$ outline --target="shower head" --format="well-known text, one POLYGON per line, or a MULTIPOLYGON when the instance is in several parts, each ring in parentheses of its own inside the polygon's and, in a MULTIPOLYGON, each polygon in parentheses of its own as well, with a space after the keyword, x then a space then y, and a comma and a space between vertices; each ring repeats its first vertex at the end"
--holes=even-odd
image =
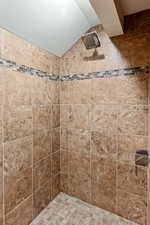
POLYGON ((96 31, 92 32, 90 32, 85 34, 82 36, 82 40, 86 48, 86 49, 90 49, 97 48, 101 46, 100 41, 98 35, 96 31))

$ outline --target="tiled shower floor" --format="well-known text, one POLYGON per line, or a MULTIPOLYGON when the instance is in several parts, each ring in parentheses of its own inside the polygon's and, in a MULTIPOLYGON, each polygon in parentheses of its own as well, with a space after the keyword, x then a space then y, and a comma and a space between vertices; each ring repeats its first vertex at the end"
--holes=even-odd
POLYGON ((76 198, 74 198, 62 193, 60 193, 40 214, 30 225, 137 225, 137 224, 122 218, 118 216, 106 211, 86 203, 76 198))

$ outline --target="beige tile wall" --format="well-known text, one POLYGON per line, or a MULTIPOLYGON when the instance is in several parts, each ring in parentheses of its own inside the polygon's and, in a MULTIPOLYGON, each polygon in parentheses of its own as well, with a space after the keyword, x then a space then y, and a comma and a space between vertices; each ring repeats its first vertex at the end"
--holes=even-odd
MULTIPOLYGON (((59 88, 59 82, 51 81, 45 78, 35 77, 18 72, 0 69, 0 156, 0 225, 28 225, 34 217, 38 215, 43 208, 59 193, 59 187, 60 181, 59 177, 60 169, 60 123, 59 88)), ((49 53, 34 46, 6 31, 1 29, 0 32, 0 57, 11 60, 20 65, 27 65, 50 74, 53 73, 58 75, 59 68, 57 63, 58 59, 49 53)))
POLYGON ((80 81, 80 89, 77 84, 78 93, 82 93, 82 89, 84 89, 83 99, 81 104, 81 97, 76 96, 76 102, 72 103, 72 89, 67 86, 75 85, 76 81, 61 84, 63 93, 66 98, 61 99, 61 190, 107 210, 111 211, 136 222, 143 225, 147 225, 147 168, 138 167, 136 172, 134 159, 136 150, 141 149, 148 149, 147 137, 148 133, 148 111, 147 107, 148 95, 147 91, 148 77, 142 75, 121 77, 107 79, 107 78, 88 80, 88 89, 83 88, 87 83, 87 81, 80 81), (127 83, 132 83, 132 88, 130 92, 126 92, 126 87, 123 86, 127 83), (102 93, 103 99, 100 98, 102 90, 107 90, 102 93), (116 91, 114 94, 114 84, 116 87, 116 91), (108 82, 113 84, 108 87, 108 82), (98 87, 93 89, 96 85, 98 87), (144 97, 142 90, 144 90, 144 97))
MULTIPOLYGON (((149 181, 149 170, 141 167, 135 168, 134 157, 136 149, 148 149, 149 123, 149 99, 148 86, 149 78, 144 74, 134 76, 106 78, 80 81, 59 82, 51 82, 46 79, 0 69, 0 199, 0 224, 11 225, 27 225, 48 203, 60 190, 60 183, 62 191, 80 198, 97 206, 118 214, 142 225, 149 225, 148 219, 150 214, 149 181), (61 90, 59 95, 59 85, 61 90)), ((93 50, 87 51, 80 40, 74 46, 65 56, 60 59, 28 43, 4 30, 0 29, 0 57, 11 60, 17 63, 34 67, 48 73, 61 74, 77 74, 135 66, 144 66, 150 64, 150 48, 149 11, 126 18, 126 32, 124 36, 110 39, 100 26, 96 28, 100 36, 102 46, 98 51, 102 59, 96 61, 93 50)))
MULTIPOLYGON (((149 149, 148 144, 149 126, 148 128, 149 117, 148 100, 149 96, 148 91, 150 87, 148 86, 149 78, 146 74, 134 75, 86 80, 63 82, 61 84, 61 92, 60 96, 61 110, 61 190, 69 194, 80 198, 97 206, 118 214, 141 225, 149 225, 148 219, 150 214, 150 209, 148 205, 150 201, 148 197, 150 190, 150 186, 148 183, 149 169, 141 167, 135 168, 135 151, 139 149, 149 149)), ((99 54, 104 55, 104 59, 100 60, 94 60, 93 54, 93 50, 87 51, 80 40, 74 45, 74 47, 60 59, 60 73, 64 75, 71 74, 80 74, 97 71, 115 69, 134 66, 142 66, 149 65, 150 61, 150 48, 148 43, 150 39, 149 20, 150 10, 126 18, 126 32, 124 36, 109 39, 105 32, 101 31, 101 27, 95 27, 99 33, 102 46, 98 51, 99 54)))

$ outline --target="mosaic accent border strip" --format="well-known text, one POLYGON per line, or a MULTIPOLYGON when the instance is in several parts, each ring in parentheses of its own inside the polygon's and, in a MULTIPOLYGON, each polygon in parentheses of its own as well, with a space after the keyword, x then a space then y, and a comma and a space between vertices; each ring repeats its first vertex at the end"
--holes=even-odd
POLYGON ((48 78, 48 79, 53 81, 57 81, 59 80, 59 76, 57 75, 51 74, 53 75, 47 74, 47 73, 31 67, 23 65, 17 65, 16 63, 9 60, 4 59, 0 59, 0 68, 3 69, 8 69, 19 72, 26 74, 33 75, 31 76, 36 76, 44 78, 48 78))
POLYGON ((99 78, 107 78, 117 76, 124 76, 131 75, 146 74, 150 74, 150 66, 145 66, 143 67, 136 67, 130 68, 118 69, 106 71, 95 72, 82 74, 78 75, 77 74, 65 76, 60 77, 61 81, 65 81, 80 80, 88 79, 99 78))
POLYGON ((22 72, 20 73, 28 74, 34 76, 42 77, 43 78, 47 78, 52 81, 66 81, 81 80, 97 78, 108 78, 116 76, 126 76, 131 75, 146 74, 150 74, 150 66, 133 67, 131 68, 118 69, 106 71, 95 72, 82 74, 77 74, 62 76, 57 75, 53 74, 47 74, 47 73, 31 67, 23 65, 16 65, 18 64, 9 60, 4 59, 0 59, 0 68, 3 69, 9 69, 15 71, 22 72))

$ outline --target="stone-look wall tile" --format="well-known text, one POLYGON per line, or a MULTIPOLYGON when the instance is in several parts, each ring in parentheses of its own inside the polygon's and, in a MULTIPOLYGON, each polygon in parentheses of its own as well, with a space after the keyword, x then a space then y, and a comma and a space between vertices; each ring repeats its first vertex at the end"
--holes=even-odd
POLYGON ((68 170, 69 156, 68 151, 61 150, 60 153, 60 169, 61 173, 66 174, 68 174, 68 170))
POLYGON ((23 65, 32 66, 32 48, 31 44, 13 34, 5 30, 4 29, 2 33, 3 37, 3 44, 2 48, 1 55, 2 58, 10 60, 15 62, 18 64, 23 65))
POLYGON ((90 157, 87 155, 80 154, 75 152, 71 152, 69 155, 69 175, 68 180, 69 178, 68 188, 68 192, 69 194, 79 198, 87 202, 91 202, 91 183, 90 164, 90 157))
POLYGON ((119 163, 117 168, 118 178, 118 188, 124 191, 128 192, 142 196, 147 196, 147 168, 141 167, 137 167, 122 163, 119 163))
POLYGON ((122 191, 119 190, 117 194, 117 204, 118 204, 117 208, 117 212, 120 216, 124 217, 141 225, 147 225, 147 202, 146 198, 142 196, 136 195, 122 191))
POLYGON ((83 177, 88 178, 92 177, 91 176, 90 171, 90 156, 88 155, 83 154, 74 152, 70 152, 69 155, 69 175, 73 177, 71 178, 76 178, 80 180, 82 180, 83 177))
POLYGON ((61 126, 63 129, 62 130, 66 129, 64 128, 69 128, 70 124, 70 120, 71 120, 70 116, 71 112, 71 105, 60 105, 60 122, 61 126))
POLYGON ((33 104, 36 105, 49 105, 53 102, 52 101, 51 93, 49 93, 49 83, 52 81, 50 81, 46 78, 34 77, 33 80, 33 89, 32 94, 33 104))
POLYGON ((88 129, 89 127, 89 121, 90 109, 90 105, 83 104, 77 105, 73 104, 75 105, 61 105, 61 127, 71 128, 82 129, 88 129))
POLYGON ((54 104, 59 104, 60 102, 60 82, 58 81, 56 82, 48 82, 47 87, 47 94, 50 99, 51 99, 51 103, 54 104))
POLYGON ((68 174, 61 173, 60 176, 60 191, 64 193, 68 193, 68 174))
POLYGON ((92 79, 91 84, 91 103, 94 104, 116 104, 117 102, 117 82, 116 78, 110 77, 112 78, 98 79, 92 79))
POLYGON ((56 129, 52 129, 52 153, 54 153, 60 150, 60 128, 54 128, 56 129))
POLYGON ((89 104, 90 102, 90 97, 91 89, 91 85, 90 87, 91 82, 90 80, 86 80, 86 79, 82 81, 70 81, 69 86, 68 94, 69 94, 68 98, 69 104, 89 104))
POLYGON ((23 137, 32 135, 32 111, 31 107, 27 106, 5 106, 3 110, 3 117, 4 121, 3 122, 4 138, 4 142, 5 142, 17 139, 17 138, 21 138, 23 137))
POLYGON ((148 123, 148 113, 147 109, 133 110, 132 111, 127 109, 127 110, 125 109, 119 112, 118 121, 118 132, 119 134, 136 135, 147 135, 148 123))
POLYGON ((116 78, 117 89, 117 96, 116 94, 118 104, 122 104, 141 105, 147 105, 148 101, 148 79, 147 75, 141 74, 140 75, 128 76, 124 76, 116 78))
POLYGON ((36 217, 48 204, 51 198, 51 191, 50 186, 51 186, 50 182, 47 182, 47 183, 43 185, 40 189, 34 192, 33 197, 33 216, 36 217))
POLYGON ((6 220, 5 224, 8 225, 29 225, 32 220, 32 196, 30 197, 21 203, 21 204, 8 214, 6 216, 6 220))
POLYGON ((54 105, 53 103, 52 108, 52 128, 60 127, 60 105, 55 105, 57 104, 54 105))
POLYGON ((66 81, 64 81, 60 83, 60 94, 61 92, 60 97, 60 103, 63 104, 69 104, 69 99, 70 101, 69 96, 69 92, 70 82, 66 81))
POLYGON ((26 198, 32 194, 32 168, 29 168, 25 170, 19 175, 9 176, 4 175, 4 187, 5 185, 4 191, 4 195, 5 203, 4 201, 5 207, 5 212, 6 214, 12 210, 20 203, 26 198))
POLYGON ((108 106, 104 107, 101 105, 92 105, 91 112, 91 116, 90 121, 92 131, 97 130, 101 132, 104 133, 116 134, 117 130, 117 111, 115 107, 113 108, 112 108, 108 106))
MULTIPOLYGON (((148 225, 150 222, 150 165, 149 163, 148 170, 148 193, 147 191, 148 202, 147 215, 148 213, 147 217, 148 215, 148 225)), ((149 140, 149 137, 148 138, 149 140)))
POLYGON ((92 204, 93 204, 99 207, 112 212, 116 212, 116 164, 114 161, 106 159, 101 159, 97 157, 93 158, 91 163, 92 183, 92 204))
POLYGON ((32 135, 31 137, 27 137, 15 140, 10 142, 6 142, 4 145, 4 169, 5 175, 10 176, 17 176, 21 174, 23 170, 24 170, 32 166, 32 135))
POLYGON ((148 202, 147 215, 147 224, 150 224, 150 200, 148 198, 148 202))
POLYGON ((60 151, 53 153, 52 156, 52 175, 54 176, 59 174, 60 172, 60 151))
MULTIPOLYGON (((111 187, 114 192, 116 188, 116 162, 111 159, 105 159, 95 156, 97 157, 93 157, 91 161, 91 166, 92 180, 93 184, 98 183, 100 183, 103 188, 104 189, 108 187, 111 187)), ((94 190, 94 185, 93 188, 94 190)))
POLYGON ((0 143, 4 142, 3 141, 3 108, 0 104, 0 143))
POLYGON ((77 153, 85 155, 87 154, 88 156, 90 153, 90 132, 87 130, 73 129, 69 129, 68 132, 68 151, 77 153))
POLYGON ((118 138, 118 160, 122 162, 127 163, 134 165, 135 163, 135 156, 136 150, 144 149, 146 150, 148 149, 147 136, 143 136, 137 135, 138 136, 128 135, 119 135, 118 138))
MULTIPOLYGON (((1 66, 0 75, 0 182, 0 224, 3 224, 3 205, 5 210, 4 223, 8 225, 28 225, 33 220, 32 216, 36 216, 48 204, 51 199, 52 179, 51 169, 52 137, 52 126, 55 136, 55 141, 53 141, 54 146, 53 151, 60 150, 60 144, 57 143, 60 138, 60 110, 59 106, 60 100, 60 81, 57 82, 59 69, 58 64, 60 59, 51 54, 28 43, 22 39, 4 30, 0 30, 0 54, 1 58, 0 62, 1 66), (5 187, 5 192, 3 193, 3 186, 5 187), (4 168, 4 176, 3 173, 3 166, 4 168), (3 175, 4 177, 4 185, 3 182, 3 175), (32 204, 32 197, 34 201, 32 204), (3 163, 3 157, 4 159, 4 166, 3 163), (52 104, 58 104, 52 106, 52 104), (32 183, 33 179, 34 187, 32 183), (4 196, 4 205, 3 203, 4 196)), ((53 196, 60 192, 60 169, 53 181, 53 196)), ((54 158, 56 164, 60 165, 56 157, 54 158)))
POLYGON ((31 105, 32 101, 32 91, 33 79, 30 75, 26 75, 19 72, 12 71, 6 70, 4 74, 4 104, 7 105, 31 105))
POLYGON ((34 68, 38 69, 47 73, 52 73, 53 71, 53 62, 55 59, 57 57, 51 54, 47 51, 39 48, 35 46, 32 46, 32 63, 34 68))
MULTIPOLYGON (((144 36, 140 35, 142 34, 142 29, 140 33, 140 34, 133 38, 134 37, 129 38, 125 37, 123 39, 121 38, 114 38, 112 39, 114 47, 118 49, 119 50, 118 54, 120 51, 123 57, 124 57, 124 61, 127 63, 128 61, 128 66, 134 67, 138 66, 142 66, 145 64, 149 64, 149 57, 148 50, 149 52, 149 47, 147 44, 149 41, 149 34, 144 36), (139 44, 139 40, 140 38, 140 42, 139 44)), ((122 65, 121 64, 117 66, 120 68, 125 65, 122 65)), ((110 66, 114 67, 114 64, 110 66)), ((113 58, 113 55, 112 56, 113 58)))
POLYGON ((47 129, 47 130, 51 129, 52 118, 51 107, 52 106, 34 106, 33 109, 33 127, 34 131, 43 129, 47 129))
POLYGON ((95 182, 94 186, 94 188, 92 184, 92 204, 96 206, 111 212, 116 213, 116 191, 113 191, 109 185, 107 188, 108 189, 104 189, 101 184, 96 184, 95 182))
POLYGON ((60 192, 60 174, 59 174, 55 176, 52 176, 52 199, 54 199, 60 192))
POLYGON ((0 105, 2 105, 4 101, 4 78, 5 70, 1 69, 0 70, 0 105))
MULTIPOLYGON (((148 79, 146 73, 150 73, 148 67, 143 70, 140 66, 149 65, 149 52, 148 41, 150 40, 149 33, 143 37, 141 26, 140 32, 133 37, 130 33, 132 29, 128 32, 129 36, 116 37, 111 40, 105 32, 99 26, 95 28, 100 35, 102 47, 96 51, 104 60, 94 60, 93 50, 86 51, 81 40, 76 43, 75 46, 62 57, 60 61, 61 65, 60 74, 63 74, 60 92, 61 112, 61 190, 89 202, 89 195, 94 205, 119 214, 131 220, 136 221, 140 224, 145 225, 147 205, 146 201, 147 189, 147 169, 139 167, 136 174, 134 174, 135 151, 139 149, 148 149, 147 138, 148 132, 147 128, 148 120, 148 111, 146 107, 148 102, 148 79), (88 131, 89 127, 91 130, 90 155, 88 163, 85 163, 83 159, 88 153, 87 148, 88 144, 80 129, 88 131), (79 104, 82 104, 82 108, 88 106, 90 108, 88 117, 86 111, 80 113, 81 109, 79 104), (136 65, 138 68, 129 69, 129 67, 135 67, 136 65), (120 190, 117 195, 117 188, 120 190), (89 95, 86 93, 89 89, 89 95), (99 71, 98 74, 93 72, 99 71)), ((137 22, 136 28, 140 26, 137 22)), ((116 224, 121 223, 118 220, 116 224)))
POLYGON ((70 128, 83 129, 88 129, 89 127, 89 119, 90 109, 90 105, 71 105, 71 107, 69 113, 69 126, 70 128))
POLYGON ((61 136, 60 141, 60 150, 67 151, 68 151, 68 138, 69 134, 68 129, 63 128, 62 127, 60 131, 61 133, 60 138, 61 136))
POLYGON ((0 224, 3 224, 3 146, 4 145, 0 144, 0 224))
POLYGON ((45 159, 40 161, 35 165, 34 164, 33 173, 33 187, 34 191, 38 190, 39 189, 46 183, 49 181, 50 181, 51 175, 51 158, 50 156, 45 159))
POLYGON ((52 152, 51 143, 52 143, 51 132, 50 130, 46 130, 42 129, 43 130, 36 130, 33 134, 33 162, 36 163, 40 160, 45 158, 52 152))
POLYGON ((91 153, 93 156, 97 156, 99 158, 113 159, 117 159, 117 153, 118 155, 117 146, 117 139, 116 135, 106 135, 101 132, 97 131, 93 131, 91 134, 91 153))
POLYGON ((89 127, 89 120, 90 106, 88 105, 72 105, 71 109, 70 118, 70 127, 73 128, 84 129, 88 129, 89 127))
POLYGON ((82 178, 82 179, 71 177, 73 176, 69 176, 69 177, 68 194, 72 196, 76 197, 86 202, 91 203, 91 183, 90 179, 83 177, 82 178))

